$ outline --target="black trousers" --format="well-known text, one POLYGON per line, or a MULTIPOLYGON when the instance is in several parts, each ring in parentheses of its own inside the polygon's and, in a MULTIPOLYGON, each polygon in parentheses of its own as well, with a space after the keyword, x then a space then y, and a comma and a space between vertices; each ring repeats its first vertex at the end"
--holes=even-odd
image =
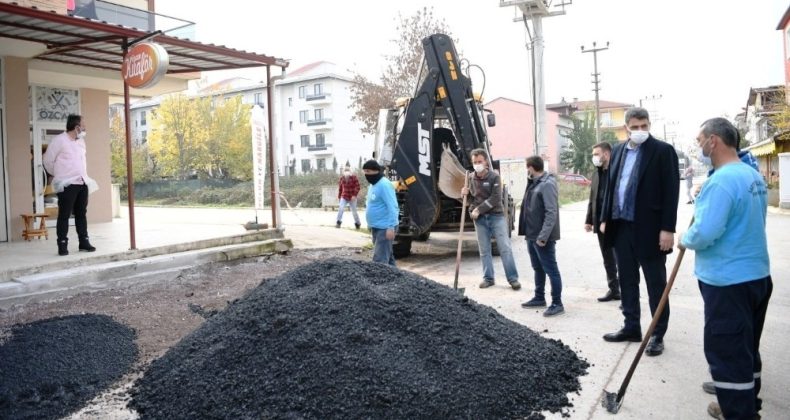
POLYGON ((87 224, 87 218, 86 218, 89 194, 87 185, 72 184, 66 187, 63 192, 57 194, 58 198, 58 216, 56 228, 58 243, 68 241, 68 228, 70 215, 73 213, 75 217, 75 225, 79 240, 83 241, 88 239, 87 224))
POLYGON ((729 420, 754 419, 760 410, 762 401, 758 397, 761 387, 761 361, 759 347, 768 305, 773 287, 771 276, 765 278, 729 286, 712 286, 699 281, 700 289, 704 303, 705 322, 704 331, 704 351, 716 389, 717 399, 724 415, 729 420))
POLYGON ((599 247, 602 255, 604 267, 606 272, 608 287, 611 292, 615 294, 619 294, 620 290, 615 253, 613 247, 607 247, 604 243, 604 234, 600 233, 596 234, 598 239, 599 247))
MULTIPOLYGON (((647 240, 636 236, 633 222, 617 221, 614 248, 619 271, 622 312, 625 318, 624 329, 629 332, 641 332, 640 317, 641 312, 639 299, 640 295, 639 285, 640 279, 639 268, 644 273, 651 314, 655 313, 666 285, 666 256, 662 254, 649 258, 639 257, 636 252, 636 240, 647 240)), ((670 309, 668 301, 653 333, 658 338, 663 338, 667 329, 670 309)), ((658 236, 653 240, 658 241, 658 236)))

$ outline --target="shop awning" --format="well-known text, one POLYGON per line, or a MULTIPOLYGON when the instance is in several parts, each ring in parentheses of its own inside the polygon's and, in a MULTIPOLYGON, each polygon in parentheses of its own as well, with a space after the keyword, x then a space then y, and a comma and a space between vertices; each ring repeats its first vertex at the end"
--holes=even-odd
MULTIPOLYGON (((7 38, 42 44, 46 46, 45 50, 29 58, 116 71, 120 74, 123 57, 122 48, 124 43, 146 36, 148 32, 137 29, 76 16, 71 16, 10 3, 0 2, 0 38, 7 38)), ((155 38, 155 42, 163 46, 168 52, 170 62, 167 74, 172 74, 266 66, 277 66, 283 68, 288 66, 287 60, 210 44, 205 44, 166 35, 160 35, 155 38)))

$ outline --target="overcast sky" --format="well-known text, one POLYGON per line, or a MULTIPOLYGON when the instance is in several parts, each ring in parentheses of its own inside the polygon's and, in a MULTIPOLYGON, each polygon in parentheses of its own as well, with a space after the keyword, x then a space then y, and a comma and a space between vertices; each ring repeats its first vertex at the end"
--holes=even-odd
MULTIPOLYGON (((637 104, 640 99, 661 96, 660 101, 643 101, 651 108, 657 108, 667 121, 677 123, 667 131, 675 131, 679 141, 688 141, 694 137, 701 121, 714 116, 735 116, 745 105, 750 87, 784 84, 782 33, 775 28, 790 3, 779 0, 573 0, 565 15, 544 19, 545 55, 545 90, 547 103, 573 99, 592 100, 593 56, 580 53, 580 46, 610 42, 610 49, 598 54, 598 68, 601 75, 601 99, 637 104)), ((329 61, 375 78, 384 66, 383 55, 395 52, 393 42, 398 13, 408 17, 424 6, 432 7, 436 16, 444 18, 458 41, 457 48, 464 58, 484 68, 486 76, 485 101, 503 97, 531 103, 528 57, 524 25, 513 21, 514 7, 500 7, 497 0, 410 0, 388 1, 357 0, 339 1, 316 0, 288 1, 228 0, 206 3, 187 0, 157 0, 157 12, 197 22, 198 40, 289 59, 291 70, 315 61, 329 61)), ((258 70, 254 75, 242 71, 241 76, 263 79, 266 72, 258 70)), ((480 77, 473 76, 477 91, 481 88, 480 77)), ((662 128, 654 126, 652 132, 662 137, 662 128)), ((216 73, 212 78, 228 76, 216 73)))

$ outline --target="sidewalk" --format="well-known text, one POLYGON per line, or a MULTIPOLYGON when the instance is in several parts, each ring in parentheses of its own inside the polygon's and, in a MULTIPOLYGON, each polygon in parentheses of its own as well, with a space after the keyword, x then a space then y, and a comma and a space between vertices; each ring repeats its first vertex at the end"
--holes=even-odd
MULTIPOLYGON (((246 231, 244 224, 255 219, 256 212, 252 209, 182 208, 163 207, 135 207, 136 245, 137 250, 148 250, 160 247, 195 244, 195 242, 248 235, 256 231, 246 231)), ((89 224, 90 241, 97 249, 96 253, 78 252, 76 234, 72 225, 70 232, 69 256, 58 256, 55 229, 49 228, 49 239, 0 243, 0 282, 7 280, 6 273, 39 272, 83 265, 95 260, 106 261, 130 252, 130 241, 128 207, 122 207, 121 216, 109 223, 89 224)), ((294 248, 316 248, 346 246, 359 248, 369 241, 367 235, 336 235, 335 213, 312 209, 284 210, 282 212, 283 235, 293 240, 294 248)), ((257 211, 259 223, 271 223, 271 210, 257 211)), ((354 226, 349 213, 346 217, 346 225, 354 226)), ((364 212, 361 216, 364 225, 364 212)))

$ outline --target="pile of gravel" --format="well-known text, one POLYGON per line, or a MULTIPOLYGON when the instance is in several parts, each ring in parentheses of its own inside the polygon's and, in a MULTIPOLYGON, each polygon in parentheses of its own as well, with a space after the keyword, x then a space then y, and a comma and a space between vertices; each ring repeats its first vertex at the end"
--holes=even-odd
POLYGON ((13 326, 0 345, 0 419, 55 419, 76 411, 126 373, 135 361, 137 354, 135 331, 105 315, 88 314, 60 317, 13 326))
POLYGON ((560 411, 571 406, 566 394, 580 390, 578 376, 586 373, 587 363, 560 341, 546 339, 527 328, 428 279, 380 264, 339 259, 308 264, 264 283, 211 318, 154 362, 136 384, 129 405, 144 418, 317 418, 541 418, 541 410, 560 411))

